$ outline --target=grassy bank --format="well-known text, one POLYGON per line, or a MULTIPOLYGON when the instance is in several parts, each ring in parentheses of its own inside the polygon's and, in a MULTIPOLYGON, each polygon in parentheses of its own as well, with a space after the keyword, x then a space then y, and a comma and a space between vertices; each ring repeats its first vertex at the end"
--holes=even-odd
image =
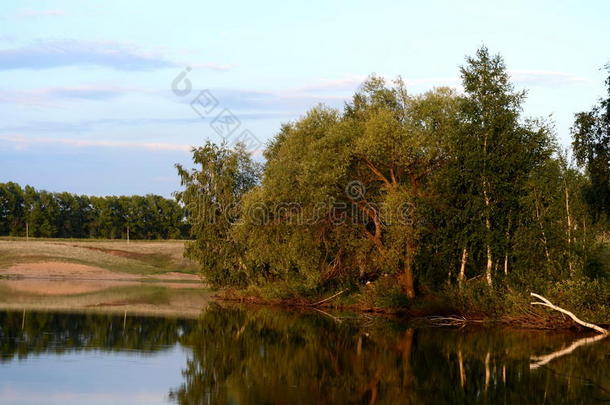
POLYGON ((117 272, 142 275, 159 275, 170 272, 175 272, 189 274, 197 274, 197 265, 183 257, 184 242, 176 240, 150 241, 132 241, 128 243, 123 240, 57 239, 31 239, 27 241, 23 238, 0 238, 0 272, 18 264, 48 262, 63 262, 87 265, 117 272))
MULTIPOLYGON (((222 290, 216 295, 219 300, 238 301, 262 305, 309 307, 320 309, 347 309, 357 311, 400 315, 412 318, 450 317, 453 324, 473 322, 497 322, 516 327, 538 329, 562 329, 578 327, 569 317, 543 307, 531 306, 532 298, 528 292, 517 292, 507 288, 490 289, 483 280, 473 280, 466 283, 461 289, 457 286, 449 286, 439 291, 423 290, 415 300, 407 300, 403 293, 389 277, 358 287, 337 289, 323 292, 303 289, 302 286, 286 283, 275 283, 262 286, 251 286, 247 288, 222 290)), ((610 325, 610 282, 603 280, 592 280, 583 278, 579 280, 558 282, 543 290, 533 291, 542 294, 557 305, 573 312, 582 319, 606 326, 610 325)))

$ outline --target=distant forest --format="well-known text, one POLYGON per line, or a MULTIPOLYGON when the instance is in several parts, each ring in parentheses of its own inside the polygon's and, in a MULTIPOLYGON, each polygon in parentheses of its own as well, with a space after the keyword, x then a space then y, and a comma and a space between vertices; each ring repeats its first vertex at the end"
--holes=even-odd
POLYGON ((144 196, 111 196, 101 197, 71 194, 67 192, 56 193, 36 189, 30 186, 22 187, 14 182, 0 183, 0 236, 23 236, 27 234, 31 237, 92 238, 126 239, 128 231, 130 239, 175 239, 187 237, 189 231, 184 208, 174 200, 151 194, 144 196))

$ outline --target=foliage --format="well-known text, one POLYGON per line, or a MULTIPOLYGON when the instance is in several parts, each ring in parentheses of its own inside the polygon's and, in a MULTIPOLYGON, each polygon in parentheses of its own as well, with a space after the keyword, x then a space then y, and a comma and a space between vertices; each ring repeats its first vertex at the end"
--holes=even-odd
POLYGON ((99 197, 62 193, 53 193, 27 186, 23 189, 16 183, 0 183, 0 236, 26 236, 26 232, 33 237, 86 238, 127 238, 128 229, 131 239, 167 239, 184 237, 187 232, 184 209, 175 201, 155 195, 137 196, 115 196, 99 197))
MULTIPOLYGON (((557 148, 551 123, 523 116, 522 107, 527 93, 514 89, 503 59, 483 47, 460 68, 464 94, 442 87, 420 95, 409 95, 401 79, 390 84, 375 75, 366 80, 342 111, 318 105, 294 122, 285 124, 264 152, 266 161, 261 177, 243 148, 233 150, 208 144, 194 151, 195 170, 188 172, 179 167, 185 190, 177 195, 186 204, 195 241, 189 248, 188 256, 199 261, 208 280, 217 285, 242 285, 280 297, 296 299, 344 288, 359 292, 360 300, 371 305, 407 306, 394 296, 398 289, 409 301, 419 294, 443 291, 475 298, 492 312, 509 289, 541 291, 556 280, 576 279, 590 273, 586 268, 592 261, 599 225, 595 225, 581 192, 589 186, 589 178, 573 166, 566 153, 557 148), (211 222, 202 219, 202 212, 212 209, 211 222), (482 279, 465 287, 466 280, 477 277, 482 279)), ((469 308, 469 302, 457 306, 469 308)))
POLYGON ((609 217, 610 211, 610 82, 610 65, 606 65, 609 75, 606 80, 607 92, 607 98, 599 99, 599 105, 594 106, 591 111, 576 114, 574 125, 572 129, 574 153, 578 163, 587 170, 590 180, 590 185, 584 189, 584 193, 596 220, 609 217))
POLYGON ((177 199, 183 203, 189 215, 188 219, 191 226, 191 234, 195 240, 186 243, 186 256, 199 262, 206 280, 213 285, 224 285, 243 284, 245 268, 242 250, 231 235, 231 228, 240 218, 241 199, 245 193, 257 184, 260 170, 258 165, 251 160, 243 145, 239 145, 233 150, 209 142, 202 147, 193 149, 193 160, 197 168, 188 170, 180 165, 176 165, 184 190, 175 194, 177 199))

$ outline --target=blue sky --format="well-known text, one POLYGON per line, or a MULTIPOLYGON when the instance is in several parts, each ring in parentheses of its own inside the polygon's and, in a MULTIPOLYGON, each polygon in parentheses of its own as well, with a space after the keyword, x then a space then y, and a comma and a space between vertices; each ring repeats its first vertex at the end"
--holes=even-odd
POLYGON ((276 133, 281 123, 297 118, 319 101, 339 108, 367 75, 374 73, 390 78, 401 74, 413 94, 441 85, 459 87, 458 66, 482 44, 503 55, 517 88, 529 88, 526 115, 553 118, 559 140, 567 146, 573 113, 589 109, 604 92, 602 66, 610 60, 610 1, 418 1, 314 1, 300 2, 272 1, 188 1, 156 2, 135 0, 13 1, 0 2, 0 182, 13 181, 49 190, 104 195, 157 193, 167 196, 180 187, 173 163, 189 163, 189 148, 208 139, 219 142, 223 139, 210 124, 219 113, 229 111, 241 123, 234 133, 224 134, 230 142, 241 137, 250 141, 254 151, 276 133), (207 88, 202 104, 195 104, 202 116, 198 115, 190 104, 207 88), (173 92, 172 82, 184 71, 187 82, 179 79, 173 92))

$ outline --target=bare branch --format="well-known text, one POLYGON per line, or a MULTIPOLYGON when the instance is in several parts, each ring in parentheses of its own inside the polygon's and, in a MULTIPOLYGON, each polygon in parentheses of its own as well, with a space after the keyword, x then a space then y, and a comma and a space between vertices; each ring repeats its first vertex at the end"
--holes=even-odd
POLYGON ((545 306, 565 314, 569 316, 574 322, 583 326, 594 330, 605 335, 609 334, 610 332, 601 327, 597 325, 586 322, 581 320, 575 315, 571 312, 557 306, 553 304, 547 299, 540 295, 535 293, 531 293, 531 296, 535 297, 543 302, 532 302, 531 305, 540 305, 545 306))
POLYGON ((348 290, 346 289, 343 290, 327 298, 312 304, 312 306, 317 306, 329 301, 342 294, 348 290))

